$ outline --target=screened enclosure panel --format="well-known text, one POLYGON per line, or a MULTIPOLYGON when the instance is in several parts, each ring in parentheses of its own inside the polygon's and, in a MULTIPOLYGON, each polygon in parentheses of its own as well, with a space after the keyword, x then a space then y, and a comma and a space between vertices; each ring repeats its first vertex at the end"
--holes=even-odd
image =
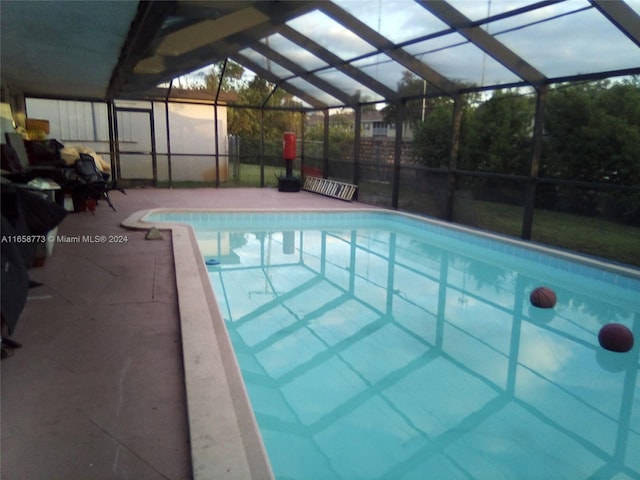
POLYGON ((454 81, 469 85, 483 86, 488 84, 497 85, 507 84, 519 81, 519 77, 460 35, 456 34, 451 34, 431 40, 427 40, 407 46, 405 49, 424 64, 432 67, 454 81))
POLYGON ((132 111, 117 111, 116 120, 117 118, 118 144, 120 153, 118 158, 119 164, 120 178, 125 179, 148 180, 154 180, 155 176, 152 149, 153 136, 151 126, 151 111, 146 112, 132 111))
POLYGON ((286 23, 287 24, 310 39, 332 52, 344 60, 348 60, 361 55, 370 54, 375 52, 375 48, 351 31, 341 25, 320 11, 314 11, 286 23))
MULTIPOLYGON (((216 134, 214 105, 202 105, 169 103, 169 115, 171 138, 171 148, 173 152, 200 154, 216 154, 216 134)), ((226 125, 226 109, 221 108, 218 117, 218 151, 225 150, 226 125)), ((166 134, 163 130, 155 134, 161 143, 166 143, 166 134)))
POLYGON ((143 155, 129 154, 120 154, 120 178, 126 180, 146 180, 150 181, 154 179, 153 172, 153 165, 151 156, 147 154, 143 155))
MULTIPOLYGON (((394 102, 415 97, 417 92, 402 91, 409 74, 428 83, 428 95, 438 94, 454 97, 458 94, 502 88, 519 88, 571 81, 621 77, 640 73, 640 0, 612 1, 592 0, 549 1, 527 0, 502 1, 482 0, 391 0, 336 0, 319 2, 293 2, 269 7, 259 1, 247 8, 239 2, 228 6, 228 14, 242 16, 238 12, 260 10, 264 24, 239 26, 228 36, 194 50, 192 55, 185 53, 185 60, 163 57, 168 71, 173 61, 185 73, 188 62, 201 69, 205 57, 216 63, 231 59, 263 78, 273 87, 287 91, 302 102, 301 108, 353 107, 359 103, 394 102)), ((265 98, 251 100, 239 97, 238 104, 260 107, 265 98)), ((189 17, 175 16, 171 24, 177 30, 183 22, 188 29, 189 17)), ((199 14, 223 15, 209 6, 201 9, 199 14)))
POLYGON ((323 70, 317 73, 318 77, 329 82, 345 93, 350 97, 359 99, 363 102, 375 101, 379 101, 383 99, 383 97, 361 83, 351 78, 347 75, 334 68, 331 69, 323 70))
MULTIPOLYGON (((240 64, 317 109, 354 106, 354 91, 363 92, 368 89, 377 95, 361 94, 365 102, 380 99, 392 103, 406 98, 397 95, 398 82, 408 70, 436 88, 429 89, 451 97, 471 91, 484 91, 505 86, 516 87, 626 76, 640 73, 640 0, 577 0, 557 1, 535 0, 338 0, 295 2, 196 2, 178 0, 172 9, 162 2, 143 4, 145 14, 137 27, 149 33, 127 42, 121 57, 128 60, 119 64, 110 83, 108 98, 139 98, 158 86, 226 59, 238 60, 240 64), (350 78, 350 82, 323 83, 317 78, 336 70, 350 78), (313 92, 312 88, 321 89, 332 99, 313 92), (354 81, 364 86, 354 88, 354 81)), ((257 99, 252 106, 260 107, 257 99)))
POLYGON ((546 22, 539 22, 498 35, 498 39, 549 77, 558 77, 574 75, 585 72, 615 70, 637 67, 640 63, 640 53, 636 45, 598 12, 592 9, 576 11, 570 15, 560 16, 546 22), (551 49, 541 48, 541 44, 533 39, 543 38, 546 43, 556 45, 551 49), (593 41, 600 38, 606 38, 608 42, 593 41), (563 34, 570 30, 572 35, 563 34))
POLYGON ((317 56, 306 50, 301 48, 290 40, 279 34, 274 34, 260 41, 267 46, 300 66, 304 69, 309 71, 328 66, 328 63, 318 58, 317 56))
MULTIPOLYGON (((405 70, 402 66, 385 54, 380 53, 374 56, 370 56, 363 59, 352 62, 352 65, 369 76, 392 90, 396 90, 403 77, 405 70)), ((380 95, 375 96, 380 97, 380 95)))
POLYGON ((344 103, 330 95, 326 93, 321 89, 300 78, 294 78, 289 80, 288 79, 288 83, 305 91, 309 93, 313 97, 323 102, 328 106, 339 107, 344 103))
POLYGON ((293 76, 293 73, 280 65, 275 61, 263 55, 251 48, 247 48, 240 51, 239 53, 255 63, 267 71, 270 72, 279 77, 284 78, 293 76))
POLYGON ((344 0, 336 0, 335 3, 355 17, 362 21, 393 42, 399 44, 423 36, 446 30, 448 26, 413 1, 400 0, 379 2, 344 0))

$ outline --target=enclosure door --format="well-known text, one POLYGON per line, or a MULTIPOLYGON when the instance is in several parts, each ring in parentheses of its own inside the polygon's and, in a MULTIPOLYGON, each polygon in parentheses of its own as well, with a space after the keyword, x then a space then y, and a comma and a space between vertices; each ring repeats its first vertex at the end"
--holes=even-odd
POLYGON ((116 125, 118 145, 118 162, 119 178, 125 182, 141 184, 156 185, 157 181, 157 164, 154 137, 154 129, 152 111, 144 109, 116 108, 116 125))

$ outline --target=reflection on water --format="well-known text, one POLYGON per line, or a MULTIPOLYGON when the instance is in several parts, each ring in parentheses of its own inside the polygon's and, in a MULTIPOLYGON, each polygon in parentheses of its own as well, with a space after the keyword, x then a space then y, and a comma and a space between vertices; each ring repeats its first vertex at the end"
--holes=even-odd
POLYGON ((219 259, 220 265, 209 267, 210 278, 229 331, 276 477, 298 479, 604 478, 640 478, 640 390, 638 356, 640 340, 640 283, 625 278, 623 287, 614 286, 614 274, 586 278, 584 270, 571 274, 558 259, 546 259, 513 247, 500 249, 475 240, 447 236, 446 230, 391 223, 372 229, 354 222, 347 228, 318 229, 284 226, 257 231, 196 229, 205 256, 219 259), (596 339, 600 327, 609 322, 624 323, 635 332, 636 346, 624 355, 601 350, 596 339), (529 291, 542 284, 554 289, 559 301, 552 311, 529 306, 529 291))

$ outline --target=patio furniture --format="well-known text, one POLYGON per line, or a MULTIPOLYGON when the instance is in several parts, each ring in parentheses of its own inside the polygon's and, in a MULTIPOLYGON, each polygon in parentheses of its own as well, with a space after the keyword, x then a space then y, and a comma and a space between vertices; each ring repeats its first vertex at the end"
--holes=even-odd
POLYGON ((109 196, 109 191, 113 189, 117 189, 125 193, 122 189, 116 187, 109 181, 110 175, 99 170, 96 165, 94 158, 89 155, 81 153, 79 159, 74 162, 74 172, 70 175, 69 180, 72 186, 72 194, 74 202, 74 208, 79 205, 83 206, 93 214, 95 210, 97 200, 104 199, 114 212, 116 210, 109 196))

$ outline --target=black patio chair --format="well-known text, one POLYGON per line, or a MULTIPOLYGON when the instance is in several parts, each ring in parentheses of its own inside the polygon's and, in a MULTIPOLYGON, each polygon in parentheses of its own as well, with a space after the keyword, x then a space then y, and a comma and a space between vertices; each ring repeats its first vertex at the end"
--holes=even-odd
POLYGON ((109 191, 115 188, 125 193, 123 189, 114 187, 109 180, 110 175, 99 170, 96 165, 94 158, 87 154, 80 154, 80 158, 74 162, 74 176, 75 184, 72 194, 75 200, 84 204, 93 215, 94 211, 89 200, 96 200, 104 199, 115 212, 116 210, 109 196, 109 191))

